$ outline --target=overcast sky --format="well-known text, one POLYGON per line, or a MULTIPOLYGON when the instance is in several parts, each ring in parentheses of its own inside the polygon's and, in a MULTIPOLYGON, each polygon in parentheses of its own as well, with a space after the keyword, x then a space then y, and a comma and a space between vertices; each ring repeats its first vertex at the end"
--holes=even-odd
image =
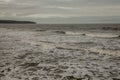
POLYGON ((30 20, 35 21, 39 23, 120 23, 120 0, 0 0, 0 19, 19 20, 30 20))

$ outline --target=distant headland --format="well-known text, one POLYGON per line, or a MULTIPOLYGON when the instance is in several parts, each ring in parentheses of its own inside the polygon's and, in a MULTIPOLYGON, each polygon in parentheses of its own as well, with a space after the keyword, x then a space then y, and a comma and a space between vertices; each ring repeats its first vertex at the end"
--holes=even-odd
POLYGON ((22 21, 10 20, 0 20, 0 24, 36 24, 36 22, 28 21, 22 21))

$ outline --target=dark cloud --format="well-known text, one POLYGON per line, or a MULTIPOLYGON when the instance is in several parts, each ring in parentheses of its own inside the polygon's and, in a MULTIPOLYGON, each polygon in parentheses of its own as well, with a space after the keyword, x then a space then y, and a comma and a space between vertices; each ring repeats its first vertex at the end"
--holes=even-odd
POLYGON ((120 0, 0 0, 0 18, 3 19, 9 19, 26 20, 24 19, 34 20, 38 22, 55 22, 55 23, 64 21, 65 22, 75 22, 73 23, 78 22, 76 23, 84 22, 88 23, 89 22, 108 22, 119 22, 120 20, 120 0))

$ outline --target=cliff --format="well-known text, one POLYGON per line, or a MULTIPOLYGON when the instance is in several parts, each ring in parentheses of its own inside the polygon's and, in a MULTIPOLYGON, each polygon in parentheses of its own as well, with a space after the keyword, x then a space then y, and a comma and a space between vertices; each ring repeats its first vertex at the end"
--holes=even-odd
POLYGON ((21 21, 9 20, 0 20, 0 23, 7 24, 36 24, 36 22, 28 21, 21 21))

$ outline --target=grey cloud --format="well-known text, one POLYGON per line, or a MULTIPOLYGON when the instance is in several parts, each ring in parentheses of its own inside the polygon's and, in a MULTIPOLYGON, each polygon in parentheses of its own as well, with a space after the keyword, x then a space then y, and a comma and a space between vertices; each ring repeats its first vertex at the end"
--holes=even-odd
POLYGON ((118 20, 120 21, 120 0, 0 0, 0 18, 3 19, 27 19, 36 20, 38 22, 43 20, 43 22, 49 22, 49 19, 54 18, 51 20, 53 20, 52 22, 56 21, 60 22, 61 20, 63 21, 70 22, 77 22, 81 21, 82 22, 80 19, 82 19, 84 23, 85 22, 93 22, 97 21, 104 22, 105 20, 109 22, 114 22, 118 20), (75 21, 78 20, 80 20, 79 21, 75 21), (116 16, 118 17, 115 17, 116 16), (70 18, 70 21, 69 20, 70 18))

